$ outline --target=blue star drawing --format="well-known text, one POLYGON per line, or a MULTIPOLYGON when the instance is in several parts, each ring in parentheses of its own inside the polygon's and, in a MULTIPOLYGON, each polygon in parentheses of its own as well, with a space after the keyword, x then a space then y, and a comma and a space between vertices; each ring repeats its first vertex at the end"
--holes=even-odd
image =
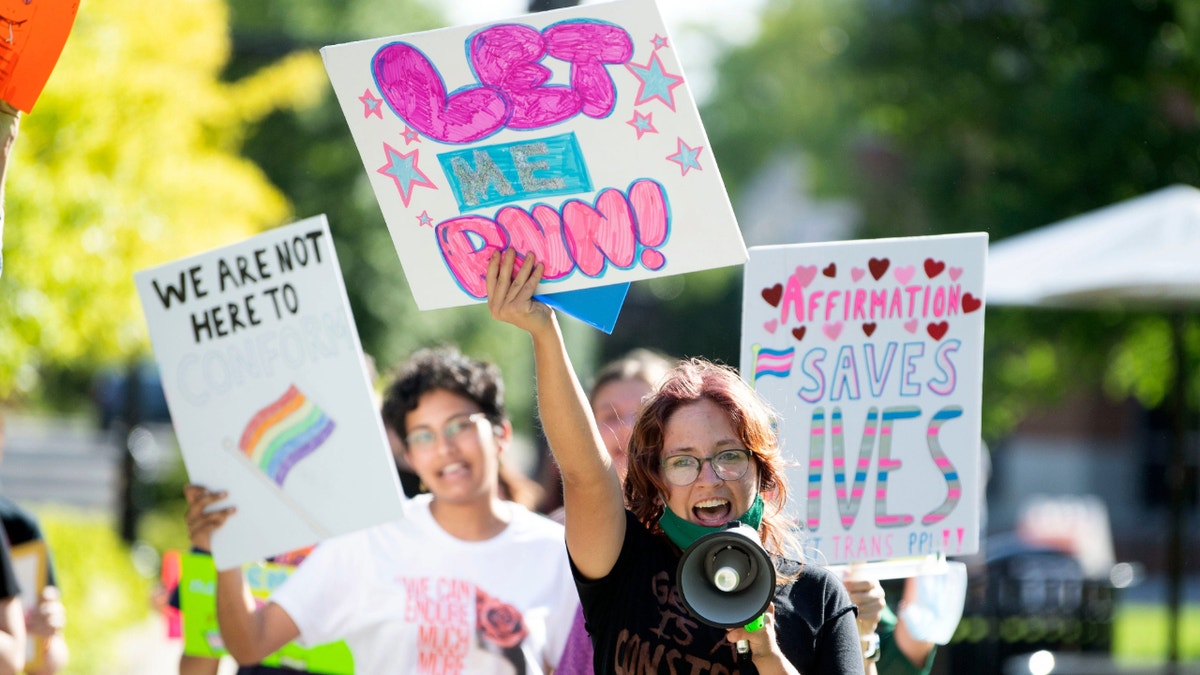
POLYGON ((652 113, 643 114, 635 109, 633 118, 625 122, 637 130, 637 139, 640 140, 644 133, 658 133, 652 122, 652 113))
POLYGON ((677 152, 666 157, 669 161, 677 163, 681 169, 681 175, 686 175, 692 167, 699 171, 703 170, 698 161, 698 157, 704 146, 690 147, 681 138, 677 138, 677 152))
POLYGON ((660 35, 656 33, 651 42, 655 50, 669 46, 668 45, 668 38, 660 35))
POLYGON ((419 149, 407 154, 403 154, 388 144, 384 143, 385 152, 388 158, 388 164, 377 169, 377 172, 392 178, 401 195, 404 206, 408 207, 413 186, 423 186, 436 189, 436 187, 420 169, 417 165, 419 158, 419 149))
POLYGON ((433 219, 429 216, 426 210, 423 210, 421 214, 417 218, 419 225, 423 227, 426 226, 432 227, 432 223, 433 219))
POLYGON ((419 134, 408 126, 405 124, 405 129, 402 135, 405 141, 405 145, 407 146, 414 142, 419 142, 420 138, 419 134))
POLYGON ((361 97, 357 98, 364 104, 364 119, 373 115, 382 119, 382 114, 381 105, 383 100, 374 96, 368 88, 361 97))
POLYGON ((634 103, 635 107, 657 97, 674 112, 675 108, 673 89, 683 84, 683 77, 667 73, 663 70, 663 65, 658 55, 654 52, 645 66, 629 63, 625 64, 626 68, 639 80, 639 89, 634 103))

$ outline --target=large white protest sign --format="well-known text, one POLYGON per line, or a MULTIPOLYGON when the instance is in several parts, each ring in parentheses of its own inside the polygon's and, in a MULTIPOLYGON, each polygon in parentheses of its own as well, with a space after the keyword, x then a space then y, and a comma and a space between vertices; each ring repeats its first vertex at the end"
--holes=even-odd
POLYGON ((532 252, 547 266, 540 294, 553 294, 743 263, 746 251, 700 119, 669 37, 653 1, 622 0, 519 17, 507 22, 453 28, 325 47, 323 59, 420 309, 467 305, 485 298, 484 274, 491 252, 512 246, 520 253, 532 252))
POLYGON ((400 517, 403 497, 375 401, 325 217, 319 215, 238 243, 134 274, 172 418, 190 480, 213 490, 226 490, 237 511, 214 535, 212 552, 218 568, 225 569, 400 517))
POLYGON ((789 461, 790 512, 806 532, 806 540, 832 564, 938 554, 955 555, 977 552, 983 486, 980 475, 983 309, 986 233, 751 248, 744 279, 741 369, 744 377, 780 412, 783 450, 789 461))

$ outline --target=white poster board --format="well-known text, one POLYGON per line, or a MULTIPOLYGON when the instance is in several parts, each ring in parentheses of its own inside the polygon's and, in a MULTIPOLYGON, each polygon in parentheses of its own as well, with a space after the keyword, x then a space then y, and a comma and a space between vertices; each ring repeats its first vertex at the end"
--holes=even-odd
POLYGON ((829 565, 920 556, 969 554, 978 551, 982 483, 980 474, 982 366, 986 233, 751 248, 744 278, 741 373, 781 415, 780 433, 788 468, 790 513, 805 531, 806 544, 818 550, 829 565))
POLYGON ((219 569, 226 569, 400 517, 403 497, 372 389, 326 220, 322 214, 231 245, 134 274, 175 429, 191 483, 230 493, 226 503, 239 509, 214 535, 212 553, 219 569))
POLYGON ((520 253, 532 252, 547 266, 540 294, 553 294, 744 263, 746 251, 695 105, 657 7, 650 0, 621 0, 530 15, 499 23, 459 27, 324 47, 324 62, 420 309, 469 305, 485 298, 484 273, 492 251, 512 247, 520 253))

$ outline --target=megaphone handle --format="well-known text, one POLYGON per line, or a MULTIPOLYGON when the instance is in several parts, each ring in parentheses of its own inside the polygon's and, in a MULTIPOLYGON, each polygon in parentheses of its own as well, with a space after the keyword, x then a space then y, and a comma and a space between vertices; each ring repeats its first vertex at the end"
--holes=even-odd
MULTIPOLYGON (((739 640, 735 644, 739 662, 748 662, 751 658, 750 653, 750 649, 748 640, 739 640)), ((745 630, 752 632, 759 630, 764 626, 764 615, 760 615, 759 617, 744 625, 745 630)))

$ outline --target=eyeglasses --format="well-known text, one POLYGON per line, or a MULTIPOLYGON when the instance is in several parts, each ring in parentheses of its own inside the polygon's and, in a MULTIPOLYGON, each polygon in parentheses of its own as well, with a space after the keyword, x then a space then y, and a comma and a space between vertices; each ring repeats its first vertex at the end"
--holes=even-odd
MULTIPOLYGON (((485 413, 479 412, 475 413, 457 415, 448 419, 441 431, 442 438, 448 443, 456 442, 467 431, 477 426, 479 421, 486 419, 485 413)), ((405 438, 405 444, 409 451, 420 453, 431 451, 437 445, 437 433, 432 429, 423 427, 412 432, 405 438)))
POLYGON ((702 459, 691 455, 681 454, 663 458, 661 464, 663 477, 671 484, 681 487, 691 485, 699 478, 704 462, 710 463, 716 475, 724 481, 732 481, 741 479, 747 473, 750 462, 750 451, 742 449, 730 449, 721 451, 710 457, 702 459))

